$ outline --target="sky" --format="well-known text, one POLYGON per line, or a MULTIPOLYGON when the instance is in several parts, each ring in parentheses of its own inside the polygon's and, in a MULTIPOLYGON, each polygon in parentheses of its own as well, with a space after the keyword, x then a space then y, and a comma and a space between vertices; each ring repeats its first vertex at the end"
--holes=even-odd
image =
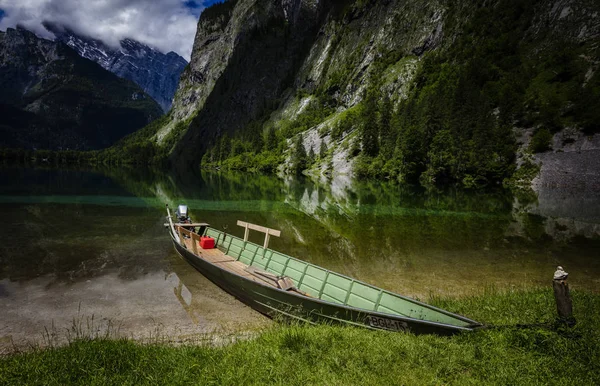
POLYGON ((175 51, 189 61, 195 35, 198 18, 203 9, 220 0, 0 0, 0 30, 4 31, 19 24, 45 38, 53 39, 53 35, 41 25, 44 20, 64 25, 79 34, 99 39, 113 47, 118 47, 119 41, 125 38, 131 38, 151 46, 165 53, 175 51))

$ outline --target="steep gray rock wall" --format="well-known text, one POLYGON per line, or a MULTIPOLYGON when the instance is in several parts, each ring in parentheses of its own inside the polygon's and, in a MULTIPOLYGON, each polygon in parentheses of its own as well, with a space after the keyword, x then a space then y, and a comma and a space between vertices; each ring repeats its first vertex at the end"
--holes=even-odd
POLYGON ((560 237, 570 237, 574 235, 583 235, 587 237, 600 237, 600 186, 600 135, 586 135, 571 128, 554 135, 552 142, 553 150, 534 155, 534 161, 541 166, 539 175, 532 180, 532 187, 537 196, 537 201, 527 207, 527 211, 547 218, 546 228, 548 233, 560 237))
MULTIPOLYGON (((537 198, 531 203, 516 206, 518 211, 544 217, 544 227, 546 234, 557 240, 570 239, 576 236, 583 236, 589 238, 600 238, 600 135, 587 135, 573 128, 568 128, 552 136, 552 150, 536 154, 531 157, 533 161, 540 166, 539 174, 534 178, 531 184, 537 198)), ((524 224, 519 224, 522 229, 524 224)))
MULTIPOLYGON (((374 2, 368 6, 354 9, 347 18, 342 18, 335 7, 328 16, 327 22, 322 28, 295 82, 295 87, 311 91, 324 84, 333 76, 342 73, 347 76, 344 90, 331 89, 327 91, 346 107, 350 107, 360 101, 364 88, 367 84, 373 62, 387 52, 396 51, 415 60, 425 52, 437 48, 442 42, 445 9, 443 3, 435 0, 426 2, 406 1, 396 1, 374 2)), ((401 98, 403 86, 410 84, 411 78, 400 79, 389 73, 390 79, 386 79, 387 91, 393 96, 401 98)), ((413 60, 407 60, 404 64, 409 68, 413 60)), ((401 73, 405 68, 398 68, 401 73)))
POLYGON ((231 134, 249 122, 267 113, 285 118, 296 113, 288 108, 299 88, 310 92, 321 86, 350 62, 353 66, 343 90, 327 90, 348 108, 360 101, 370 74, 370 67, 375 59, 381 55, 382 46, 390 50, 401 50, 412 57, 385 75, 389 78, 388 91, 398 99, 407 93, 420 54, 437 47, 442 40, 444 7, 437 1, 420 2, 402 1, 371 2, 367 6, 355 7, 351 1, 281 0, 240 0, 230 12, 208 18, 200 18, 190 64, 182 74, 169 122, 155 135, 159 144, 182 122, 185 127, 185 133, 172 153, 172 159, 178 163, 198 162, 208 146, 225 133, 231 134), (349 18, 343 17, 349 7, 354 7, 349 18))
POLYGON ((173 160, 180 164, 197 163, 208 146, 219 136, 242 128, 248 122, 277 107, 285 90, 291 87, 304 58, 315 38, 323 19, 323 4, 318 1, 308 1, 240 0, 230 14, 216 19, 205 20, 201 17, 189 68, 183 73, 174 105, 173 122, 158 133, 159 142, 171 130, 176 122, 189 120, 189 127, 172 153, 173 160))
POLYGON ((586 135, 576 131, 571 134, 568 129, 553 136, 553 150, 537 154, 533 157, 541 166, 539 175, 532 182, 533 189, 539 192, 544 190, 556 188, 568 193, 585 196, 586 195, 600 192, 600 135, 586 135))

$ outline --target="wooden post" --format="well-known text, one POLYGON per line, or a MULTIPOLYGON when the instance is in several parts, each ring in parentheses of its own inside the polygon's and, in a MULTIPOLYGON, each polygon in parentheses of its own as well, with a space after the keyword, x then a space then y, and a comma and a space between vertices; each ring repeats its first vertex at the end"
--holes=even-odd
MULTIPOLYGON (((555 273, 555 278, 553 281, 553 290, 557 308, 558 318, 558 323, 563 323, 570 327, 575 325, 576 321, 572 314, 572 301, 570 297, 569 287, 567 281, 566 274, 561 278, 557 278, 555 273)), ((562 266, 558 268, 562 270, 562 266)))
POLYGON ((248 224, 245 224, 244 241, 245 242, 247 242, 249 237, 249 228, 248 224))

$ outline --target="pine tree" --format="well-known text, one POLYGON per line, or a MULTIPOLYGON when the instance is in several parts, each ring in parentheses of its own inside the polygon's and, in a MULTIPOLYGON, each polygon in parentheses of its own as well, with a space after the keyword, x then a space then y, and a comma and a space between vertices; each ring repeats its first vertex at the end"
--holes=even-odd
POLYGON ((215 156, 218 158, 218 162, 220 163, 229 157, 231 149, 231 140, 226 132, 220 139, 219 153, 215 156))
POLYGON ((393 156, 394 148, 396 144, 396 131, 392 127, 392 123, 393 105, 387 93, 385 93, 380 104, 379 112, 379 119, 380 141, 381 147, 380 151, 385 160, 389 159, 393 156))
POLYGON ((236 138, 233 138, 231 142, 231 157, 234 157, 240 154, 244 151, 244 147, 242 141, 236 138))
POLYGON ((326 144, 325 141, 321 141, 320 149, 319 152, 319 156, 322 161, 327 155, 327 153, 328 149, 326 144))
POLYGON ((306 169, 307 161, 307 155, 306 151, 304 147, 302 134, 298 134, 294 147, 291 159, 292 170, 297 173, 299 173, 306 169))
POLYGON ((271 151, 277 148, 277 138, 274 127, 270 126, 267 130, 266 135, 265 142, 264 140, 265 146, 265 150, 271 151))
POLYGON ((362 148, 365 155, 372 157, 378 156, 379 148, 378 138, 379 136, 379 129, 377 119, 377 97, 375 87, 370 87, 367 91, 363 104, 363 108, 361 112, 361 136, 362 148))
POLYGON ((308 164, 310 165, 314 164, 315 160, 316 160, 316 156, 312 146, 311 147, 308 154, 308 164))

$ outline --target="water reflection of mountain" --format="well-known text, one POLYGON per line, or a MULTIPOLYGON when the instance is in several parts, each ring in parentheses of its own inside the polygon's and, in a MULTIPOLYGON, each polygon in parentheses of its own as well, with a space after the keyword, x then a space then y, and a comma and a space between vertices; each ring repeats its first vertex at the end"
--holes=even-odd
MULTIPOLYGON (((240 219, 282 230, 282 238, 271 239, 273 248, 339 272, 404 293, 419 296, 432 292, 468 292, 481 287, 482 283, 501 286, 546 282, 545 273, 559 263, 570 266, 581 282, 593 287, 594 274, 600 269, 591 259, 597 244, 565 243, 563 239, 553 241, 546 227, 548 220, 519 207, 507 191, 470 192, 459 190, 429 191, 418 188, 375 182, 355 183, 345 180, 334 180, 324 184, 300 178, 282 180, 275 177, 247 174, 213 173, 202 172, 195 180, 159 179, 162 192, 170 192, 169 202, 187 202, 194 217, 200 217, 220 229, 228 225, 227 232, 241 236, 242 230, 234 225, 240 219), (170 187, 165 181, 174 183, 170 187)), ((252 235, 255 242, 261 242, 260 235, 252 235)))
MULTIPOLYGON (((282 230, 282 237, 272 239, 272 248, 336 271, 404 293, 423 294, 440 288, 467 291, 484 283, 496 283, 503 286, 515 283, 544 282, 545 271, 561 263, 590 284, 600 271, 597 260, 598 245, 597 218, 593 211, 577 208, 576 199, 563 212, 561 196, 548 201, 542 196, 537 204, 521 205, 507 191, 470 192, 458 190, 428 190, 389 183, 336 180, 320 183, 300 178, 283 180, 275 177, 250 174, 211 173, 201 172, 178 175, 146 170, 107 169, 102 171, 108 178, 98 176, 82 180, 80 174, 63 173, 62 184, 74 185, 59 196, 44 196, 43 183, 34 195, 17 195, 27 188, 11 187, 0 200, 12 222, 4 227, 4 236, 18 240, 0 245, 0 257, 11 277, 57 272, 66 277, 75 273, 83 278, 102 271, 103 264, 119 265, 124 275, 133 276, 158 267, 171 245, 162 228, 164 204, 188 203, 193 217, 242 237, 242 229, 236 226, 236 220, 243 220, 282 230), (73 196, 82 182, 86 185, 85 196, 73 196), (39 237, 30 240, 31 233, 39 237)), ((251 240, 262 244, 260 235, 251 233, 251 240)), ((591 200, 587 204, 597 210, 597 204, 591 200)), ((46 191, 54 192, 57 187, 50 186, 46 191)))
MULTIPOLYGON (((350 262, 380 261, 384 257, 411 265, 407 256, 425 256, 447 251, 504 249, 523 246, 547 250, 549 241, 564 243, 578 236, 598 240, 600 236, 600 199, 592 195, 578 197, 572 192, 542 190, 536 203, 522 206, 507 191, 471 192, 458 190, 432 191, 389 183, 352 181, 341 179, 320 183, 300 178, 282 180, 276 177, 251 174, 192 172, 185 176, 144 169, 130 170, 121 168, 101 170, 105 177, 97 172, 41 170, 13 170, 1 177, 22 176, 3 187, 1 201, 9 198, 18 202, 3 206, 12 223, 3 227, 8 241, 0 249, 0 256, 6 271, 15 277, 57 272, 71 280, 100 272, 103 265, 119 261, 124 275, 135 276, 135 271, 154 266, 145 260, 122 264, 143 249, 163 239, 160 226, 163 202, 173 206, 181 202, 189 203, 193 215, 204 218, 216 227, 241 236, 241 230, 234 225, 240 219, 283 230, 284 238, 273 240, 273 246, 287 253, 319 264, 332 266, 332 261, 351 272, 350 262), (54 196, 43 196, 50 190, 54 196)), ((166 240, 160 244, 160 249, 169 248, 166 240)))
MULTIPOLYGON (((42 202, 94 204, 121 206, 146 206, 160 208, 165 202, 174 205, 185 200, 193 209, 218 212, 273 212, 290 215, 300 212, 313 218, 335 234, 343 234, 347 231, 340 228, 340 222, 361 220, 370 216, 377 217, 428 218, 427 226, 434 231, 443 223, 442 228, 453 223, 460 229, 467 229, 475 223, 492 227, 494 232, 501 231, 505 236, 531 238, 531 222, 541 223, 537 220, 523 219, 523 215, 543 216, 544 232, 550 237, 563 240, 575 237, 600 238, 600 194, 596 192, 553 189, 541 189, 535 203, 521 206, 507 191, 473 192, 450 189, 439 191, 379 182, 358 182, 342 177, 327 181, 317 182, 303 178, 289 178, 284 180, 271 176, 235 173, 212 173, 190 169, 184 174, 173 174, 151 169, 106 168, 93 171, 44 169, 4 169, 0 176, 2 180, 2 202, 14 202, 33 203, 42 202), (41 199, 41 195, 50 190, 54 196, 41 199), (498 229, 497 222, 501 222, 505 230, 498 229), (482 221, 486 218, 498 221, 482 221)), ((534 237, 539 233, 539 226, 535 226, 534 237)), ((311 239, 306 235, 298 235, 304 240, 311 239)), ((276 216, 278 222, 282 216, 276 216)))
POLYGON ((581 197, 550 190, 541 191, 537 203, 522 206, 505 190, 474 192, 455 189, 433 190, 381 182, 354 182, 342 177, 331 181, 317 182, 303 178, 290 178, 283 180, 276 177, 255 174, 199 172, 173 176, 158 172, 129 174, 121 171, 117 174, 109 174, 130 192, 145 197, 158 197, 160 201, 175 204, 185 200, 193 209, 223 213, 239 212, 278 213, 263 221, 275 222, 274 227, 288 228, 298 241, 309 243, 312 237, 312 226, 307 233, 302 232, 295 213, 304 213, 328 231, 332 240, 342 236, 352 241, 370 237, 374 240, 399 239, 416 247, 420 244, 435 242, 447 247, 465 245, 490 246, 504 241, 506 237, 518 237, 529 240, 538 236, 539 226, 531 227, 531 219, 523 220, 523 216, 542 216, 545 220, 544 231, 547 236, 562 240, 580 236, 599 239, 600 209, 600 196, 588 195, 581 197))

